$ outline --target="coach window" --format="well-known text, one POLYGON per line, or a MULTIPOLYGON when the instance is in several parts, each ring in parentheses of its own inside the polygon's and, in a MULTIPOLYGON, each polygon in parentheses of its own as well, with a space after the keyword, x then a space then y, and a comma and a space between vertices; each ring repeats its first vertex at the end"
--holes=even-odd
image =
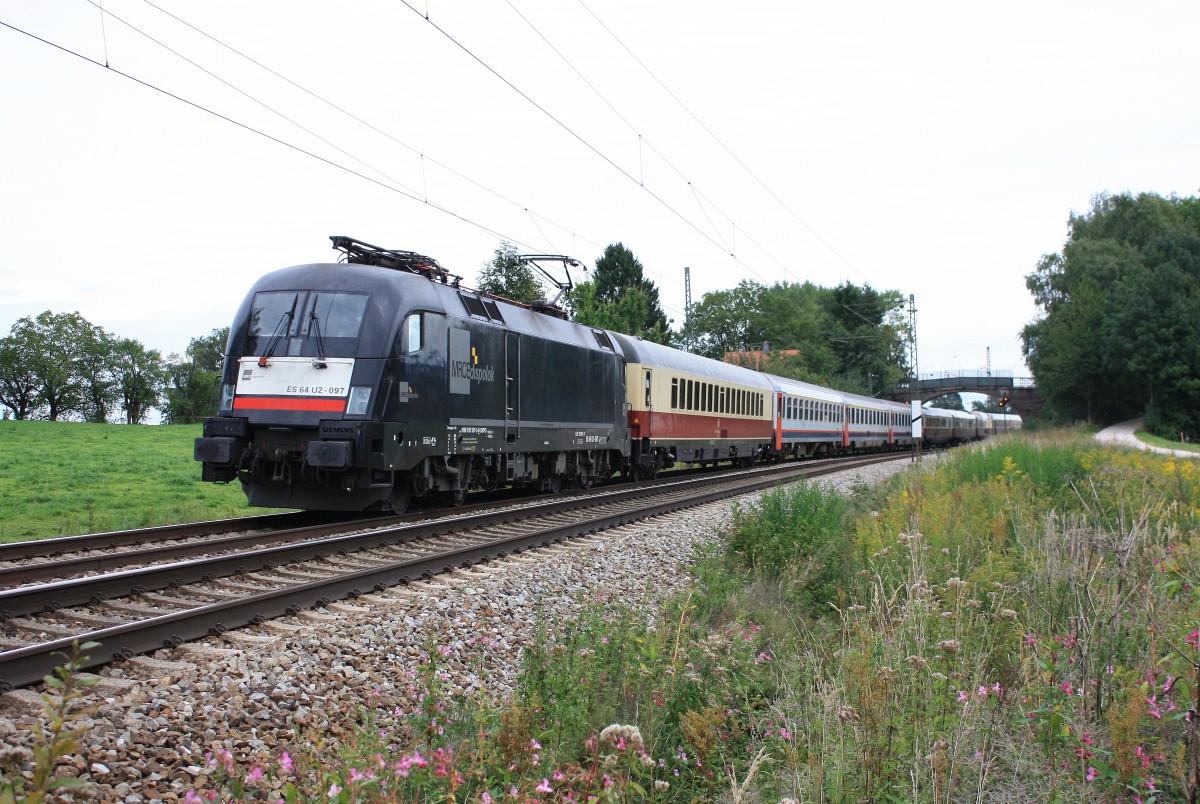
POLYGON ((651 404, 651 371, 645 371, 645 403, 648 409, 651 404))
POLYGON ((671 383, 671 409, 678 409, 679 405, 679 378, 672 378, 671 383))

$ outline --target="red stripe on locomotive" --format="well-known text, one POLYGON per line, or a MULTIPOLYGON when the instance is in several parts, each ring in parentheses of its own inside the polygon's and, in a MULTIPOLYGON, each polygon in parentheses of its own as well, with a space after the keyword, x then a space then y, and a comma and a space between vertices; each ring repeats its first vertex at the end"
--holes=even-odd
POLYGON ((255 397, 237 396, 234 401, 233 409, 250 410, 285 410, 331 412, 344 412, 346 407, 346 399, 334 398, 263 397, 255 397))

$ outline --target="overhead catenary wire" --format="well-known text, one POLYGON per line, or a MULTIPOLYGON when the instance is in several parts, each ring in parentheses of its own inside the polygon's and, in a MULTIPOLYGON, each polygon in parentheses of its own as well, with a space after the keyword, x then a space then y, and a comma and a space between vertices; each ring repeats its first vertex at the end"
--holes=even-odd
POLYGON ((808 231, 819 242, 844 264, 865 280, 869 280, 863 273, 830 244, 809 224, 796 213, 779 195, 760 178, 656 75, 587 5, 583 0, 577 0, 579 4, 612 38, 679 106, 689 116, 760 186, 790 215, 808 231))
POLYGON ((369 121, 293 80, 267 65, 216 37, 150 0, 142 0, 148 5, 223 48, 256 66, 323 104, 420 157, 424 179, 424 163, 428 162, 507 203, 564 231, 572 233, 572 237, 597 248, 603 248, 600 244, 577 233, 571 228, 530 210, 527 205, 521 203, 453 168, 423 151, 407 143, 369 121))
MULTIPOLYGON (((359 158, 307 127, 294 120, 263 101, 245 91, 188 57, 110 11, 106 11, 97 0, 85 0, 93 5, 98 7, 103 15, 111 16, 115 20, 232 90, 361 165, 416 196, 417 191, 409 187, 380 169, 359 158)), ((429 200, 425 192, 425 201, 429 200)))
MULTIPOLYGON (((637 137, 639 162, 639 184, 644 187, 643 147, 648 149, 658 157, 690 189, 694 196, 698 191, 694 183, 658 148, 623 114, 609 98, 597 88, 569 58, 524 14, 517 8, 511 0, 504 1, 526 25, 592 92, 637 137)), ((793 278, 798 278, 790 269, 755 241, 751 239, 762 252, 793 278)), ((732 224, 732 218, 710 199, 704 197, 708 204, 719 214, 732 224)), ((720 237, 720 230, 702 205, 701 210, 705 215, 717 236, 720 237)), ((729 247, 722 236, 720 245, 732 255, 736 255, 736 250, 729 247)))
POLYGON ((429 207, 469 225, 498 239, 505 240, 532 249, 531 245, 517 238, 507 235, 434 202, 428 202, 419 196, 326 158, 280 138, 262 131, 125 72, 6 22, 0 20, 0 25, 126 79, 263 138, 416 202, 429 207))
MULTIPOLYGON (((525 92, 431 19, 424 15, 407 0, 399 1, 449 41, 562 129, 578 142, 630 181, 642 188, 649 196, 708 241, 725 251, 721 243, 704 231, 686 216, 676 209, 657 193, 640 182, 640 180, 525 92)), ((765 282, 764 277, 734 254, 726 252, 728 256, 756 277, 765 282)))

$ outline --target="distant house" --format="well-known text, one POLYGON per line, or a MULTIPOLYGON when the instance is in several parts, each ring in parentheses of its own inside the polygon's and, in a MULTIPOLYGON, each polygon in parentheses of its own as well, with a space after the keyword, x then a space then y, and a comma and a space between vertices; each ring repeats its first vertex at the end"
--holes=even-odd
POLYGON ((801 353, 798 349, 772 350, 768 349, 737 352, 725 352, 723 358, 723 362, 753 369, 757 371, 765 371, 770 372, 773 364, 781 363, 788 359, 798 357, 801 353))

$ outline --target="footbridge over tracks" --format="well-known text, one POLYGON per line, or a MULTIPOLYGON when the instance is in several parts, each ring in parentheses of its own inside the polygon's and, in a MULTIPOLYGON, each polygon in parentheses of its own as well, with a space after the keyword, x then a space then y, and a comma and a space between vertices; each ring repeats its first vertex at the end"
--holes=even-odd
POLYGON ((965 392, 983 394, 997 400, 1007 397, 1007 405, 1024 417, 1034 416, 1043 406, 1045 400, 1038 394, 1032 378, 1013 376, 1012 372, 1000 371, 950 371, 921 374, 914 390, 911 380, 901 381, 893 386, 887 397, 899 401, 908 401, 916 397, 924 402, 947 393, 965 392))

